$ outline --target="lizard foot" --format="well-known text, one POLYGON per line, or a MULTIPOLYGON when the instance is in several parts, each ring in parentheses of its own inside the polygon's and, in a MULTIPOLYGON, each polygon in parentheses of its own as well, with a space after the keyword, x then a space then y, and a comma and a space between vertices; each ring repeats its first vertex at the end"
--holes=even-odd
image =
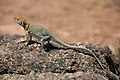
POLYGON ((24 43, 24 44, 26 47, 29 43, 29 41, 25 41, 22 37, 21 39, 16 41, 16 44, 23 43, 24 43))
POLYGON ((16 44, 18 44, 26 41, 22 38, 18 40, 17 39, 16 44))

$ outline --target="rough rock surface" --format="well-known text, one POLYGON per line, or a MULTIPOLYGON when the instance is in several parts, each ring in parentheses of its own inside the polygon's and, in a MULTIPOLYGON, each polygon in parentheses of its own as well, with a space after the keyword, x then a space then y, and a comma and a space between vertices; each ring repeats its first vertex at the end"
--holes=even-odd
MULTIPOLYGON (((40 44, 36 43, 32 41, 28 46, 25 46, 24 43, 22 43, 16 44, 16 40, 23 37, 24 36, 14 35, 13 36, 7 35, 0 35, 0 74, 0 79, 7 80, 45 80, 56 80, 58 79, 69 80, 73 79, 78 80, 107 80, 108 78, 108 77, 105 71, 101 69, 101 68, 95 59, 88 52, 81 50, 76 50, 68 49, 58 48, 59 44, 57 47, 55 47, 51 44, 46 44, 47 52, 41 50, 40 44)), ((108 46, 102 47, 87 43, 81 43, 80 45, 84 46, 93 52, 98 58, 106 70, 109 70, 115 74, 117 74, 119 77, 119 72, 117 71, 118 67, 118 61, 115 62, 116 58, 110 53, 112 53, 108 46), (110 58, 112 57, 113 59, 110 58)), ((73 45, 75 44, 70 44, 73 45)))

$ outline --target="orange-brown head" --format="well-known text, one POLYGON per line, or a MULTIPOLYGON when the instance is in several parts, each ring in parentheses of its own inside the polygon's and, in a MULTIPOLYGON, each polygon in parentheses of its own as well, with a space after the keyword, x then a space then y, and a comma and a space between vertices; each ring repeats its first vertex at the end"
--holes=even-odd
POLYGON ((14 21, 20 25, 25 28, 28 24, 27 20, 19 16, 17 17, 16 18, 15 16, 14 21))

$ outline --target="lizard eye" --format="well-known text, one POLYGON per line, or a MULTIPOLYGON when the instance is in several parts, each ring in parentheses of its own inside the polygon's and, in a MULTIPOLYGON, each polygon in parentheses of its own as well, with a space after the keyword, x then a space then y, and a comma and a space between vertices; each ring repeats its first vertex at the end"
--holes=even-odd
POLYGON ((21 19, 17 17, 18 18, 15 17, 14 19, 15 21, 19 21, 21 19))

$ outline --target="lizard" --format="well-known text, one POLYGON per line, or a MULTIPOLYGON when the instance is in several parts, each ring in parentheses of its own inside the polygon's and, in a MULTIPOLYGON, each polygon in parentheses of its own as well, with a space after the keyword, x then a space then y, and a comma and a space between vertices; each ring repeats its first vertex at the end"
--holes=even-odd
POLYGON ((44 44, 47 40, 49 42, 51 40, 61 45, 65 48, 74 49, 74 50, 79 49, 85 50, 89 52, 96 60, 100 66, 102 70, 103 70, 108 74, 109 78, 115 78, 115 80, 119 80, 118 76, 110 71, 108 71, 104 68, 99 60, 93 52, 85 47, 80 46, 76 46, 70 45, 66 43, 65 43, 52 35, 48 30, 40 25, 35 25, 27 22, 27 20, 19 16, 18 17, 14 17, 14 21, 24 28, 26 35, 25 36, 25 40, 24 41, 28 43, 32 40, 32 37, 37 38, 39 41, 40 39, 41 46, 44 50, 45 48, 44 44))
POLYGON ((25 40, 24 40, 26 43, 27 45, 32 39, 32 37, 37 38, 39 41, 40 39, 41 46, 43 49, 44 50, 45 50, 44 43, 46 41, 50 41, 51 40, 61 45, 65 48, 74 49, 80 49, 88 51, 96 60, 99 64, 102 69, 104 69, 104 68, 99 60, 94 53, 85 47, 80 46, 76 46, 70 45, 66 43, 65 43, 52 35, 47 29, 39 25, 34 25, 30 23, 28 23, 26 19, 25 19, 20 16, 17 17, 16 18, 15 16, 14 21, 20 25, 24 28, 26 36, 25 34, 25 40))

